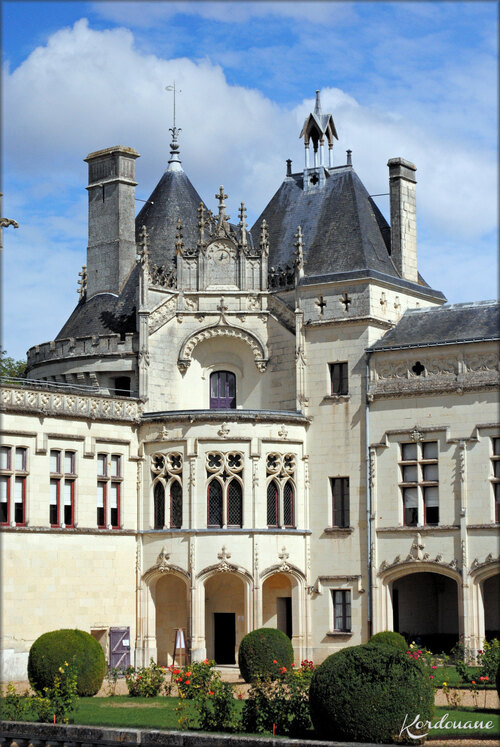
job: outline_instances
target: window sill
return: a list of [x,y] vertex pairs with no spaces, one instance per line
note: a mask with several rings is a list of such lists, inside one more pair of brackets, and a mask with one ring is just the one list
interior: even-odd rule
[[351,637],[353,633],[351,632],[353,631],[327,631],[326,634],[329,637]]
[[325,395],[322,401],[325,402],[346,402],[350,400],[351,396],[350,394],[332,394],[328,395]]
[[331,534],[348,535],[353,533],[354,529],[353,527],[327,527],[322,531],[326,534]]

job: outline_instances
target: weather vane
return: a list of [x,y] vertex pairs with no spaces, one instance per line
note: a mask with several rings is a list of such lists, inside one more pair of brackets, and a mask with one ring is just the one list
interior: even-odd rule
[[177,90],[176,88],[176,84],[174,79],[173,84],[173,85],[166,86],[165,90],[168,91],[173,91],[173,126],[175,130],[176,122],[176,93],[182,93],[181,89]]

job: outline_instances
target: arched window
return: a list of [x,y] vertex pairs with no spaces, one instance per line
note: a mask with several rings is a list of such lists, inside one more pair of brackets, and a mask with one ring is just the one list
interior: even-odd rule
[[161,482],[157,482],[154,488],[154,529],[163,529],[165,525],[165,492],[163,484]]
[[287,527],[294,527],[294,489],[292,481],[288,479],[283,488],[283,525]]
[[236,409],[236,378],[234,374],[228,371],[216,371],[211,374],[210,379],[210,409]]
[[267,525],[270,527],[278,527],[279,509],[279,487],[275,480],[273,480],[268,484],[267,491]]
[[227,525],[233,527],[242,527],[242,487],[238,480],[233,478],[229,483],[227,487]]
[[212,479],[208,486],[208,526],[223,527],[223,492],[221,483],[216,479]]
[[179,481],[173,480],[170,487],[170,528],[181,528],[182,524],[182,487]]

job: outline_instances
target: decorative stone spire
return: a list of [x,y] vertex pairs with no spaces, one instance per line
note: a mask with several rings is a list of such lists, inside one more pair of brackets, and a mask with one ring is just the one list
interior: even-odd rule
[[295,235],[296,240],[293,245],[296,247],[295,256],[296,257],[295,262],[296,273],[299,278],[304,276],[304,267],[303,244],[303,238],[301,226],[300,225],[297,227],[297,231]]
[[78,273],[79,275],[78,286],[79,284],[78,292],[80,295],[80,299],[83,300],[86,298],[87,286],[87,270],[86,265],[82,265],[82,270]]
[[205,245],[205,227],[207,221],[205,215],[205,207],[202,201],[197,209],[198,215],[198,223],[199,233],[198,246],[200,247]]
[[248,245],[247,236],[247,225],[245,221],[246,215],[246,210],[244,202],[241,202],[239,210],[239,218],[240,238],[240,242],[242,247],[246,247]]
[[269,252],[269,238],[267,224],[266,220],[264,219],[261,224],[260,243],[260,247],[262,255],[268,256]]
[[179,152],[178,135],[182,130],[174,126],[173,128],[169,128],[169,130],[172,134],[172,141],[170,145],[170,159],[168,162],[168,171],[183,171],[180,158]]
[[219,203],[218,209],[219,213],[217,223],[217,231],[220,236],[227,228],[227,224],[231,217],[225,213],[226,205],[224,201],[228,196],[224,191],[224,187],[221,185],[218,192],[215,196]]
[[176,240],[175,244],[176,248],[176,255],[182,255],[184,248],[182,229],[182,223],[180,217],[177,221]]
[[149,264],[149,236],[145,225],[142,225],[139,236],[139,244],[140,248],[138,254],[138,262],[142,265],[148,268]]
[[317,116],[321,116],[322,114],[321,104],[320,99],[320,92],[318,88],[316,91],[316,96],[314,114]]

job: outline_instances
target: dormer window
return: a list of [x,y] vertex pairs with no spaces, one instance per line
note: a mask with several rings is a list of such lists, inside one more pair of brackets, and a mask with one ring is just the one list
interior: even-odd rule
[[236,375],[228,371],[216,371],[211,374],[210,379],[210,409],[236,409]]

